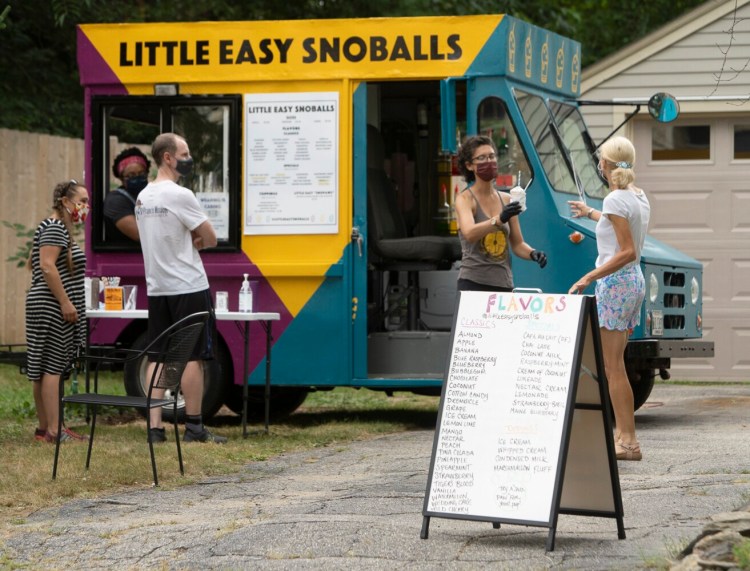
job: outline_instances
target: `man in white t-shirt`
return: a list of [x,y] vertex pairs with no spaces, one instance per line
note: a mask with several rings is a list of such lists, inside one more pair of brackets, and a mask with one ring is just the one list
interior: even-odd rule
[[[216,246],[217,242],[215,231],[192,191],[177,184],[181,176],[187,176],[192,170],[193,163],[186,140],[175,133],[163,133],[156,138],[152,146],[152,156],[158,168],[157,177],[138,195],[135,213],[143,253],[148,297],[149,321],[148,326],[149,340],[153,340],[167,328],[180,319],[197,312],[213,310],[208,280],[198,250]],[[181,387],[185,401],[186,425],[183,442],[224,442],[228,439],[213,434],[203,425],[201,413],[203,390],[203,360],[212,359],[215,342],[215,320],[211,317],[183,374]],[[151,430],[149,435],[153,442],[164,442],[166,437],[161,418],[161,409],[153,409],[151,413]],[[150,361],[148,371],[149,379],[156,363]],[[161,398],[163,391],[154,390],[154,398]]]

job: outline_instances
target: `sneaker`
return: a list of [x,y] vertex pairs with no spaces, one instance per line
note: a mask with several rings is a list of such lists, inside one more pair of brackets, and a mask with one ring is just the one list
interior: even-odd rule
[[47,432],[45,429],[37,428],[36,427],[34,435],[34,439],[37,441],[45,441]]
[[72,440],[81,441],[86,441],[90,438],[86,435],[82,435],[77,433],[66,427],[63,427],[63,433],[68,435]]
[[183,437],[183,442],[211,442],[219,444],[227,443],[228,438],[212,434],[207,428],[204,427],[200,432],[195,432],[189,429],[186,429]]
[[[60,435],[60,443],[67,442],[73,442],[74,440],[64,429]],[[55,443],[57,436],[46,431],[45,438],[45,442],[51,443]]]
[[165,429],[163,428],[150,428],[149,431],[152,443],[163,443],[167,441]]

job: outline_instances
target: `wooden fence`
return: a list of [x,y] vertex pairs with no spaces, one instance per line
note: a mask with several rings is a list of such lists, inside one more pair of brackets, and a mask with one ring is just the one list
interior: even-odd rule
[[[0,220],[23,224],[26,228],[35,228],[41,220],[51,212],[52,192],[57,183],[72,179],[83,180],[84,160],[84,140],[0,129]],[[0,344],[25,343],[25,294],[30,282],[30,273],[24,268],[17,268],[15,263],[6,261],[26,240],[17,238],[14,231],[2,225],[0,229],[0,281],[3,285],[2,300],[0,304]]]

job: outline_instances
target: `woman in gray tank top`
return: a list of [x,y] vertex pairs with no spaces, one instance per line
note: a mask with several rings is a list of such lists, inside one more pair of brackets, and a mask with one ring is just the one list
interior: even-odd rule
[[545,253],[534,249],[524,241],[518,216],[523,208],[519,202],[510,202],[510,195],[495,189],[493,185],[498,173],[496,149],[491,139],[485,136],[473,136],[466,139],[459,150],[459,167],[469,186],[458,195],[455,206],[459,225],[459,236],[462,247],[462,259],[457,288],[461,291],[512,291],[513,285],[510,251],[520,258],[535,261],[543,269],[548,261]]

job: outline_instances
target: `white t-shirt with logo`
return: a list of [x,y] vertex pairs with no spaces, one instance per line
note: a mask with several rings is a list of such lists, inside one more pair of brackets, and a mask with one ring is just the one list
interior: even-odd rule
[[150,184],[138,195],[135,212],[143,254],[148,296],[162,296],[192,293],[208,289],[209,285],[205,270],[198,251],[193,244],[191,232],[208,219],[192,191],[171,181],[163,181]]
[[641,190],[636,191],[632,190],[617,189],[610,192],[603,200],[602,214],[596,226],[596,234],[598,253],[595,267],[600,267],[621,250],[612,224],[607,215],[612,214],[625,218],[628,222],[636,251],[636,264],[640,263],[642,249],[644,245],[650,218],[650,205],[645,193]]

